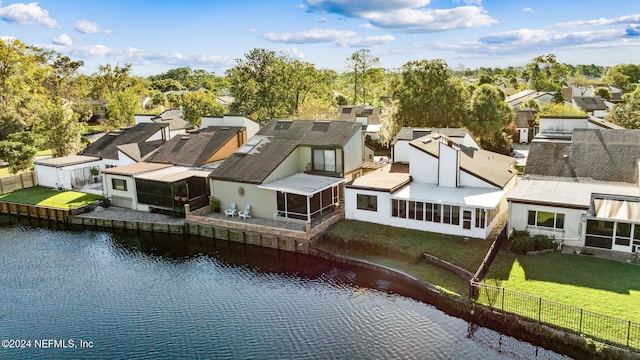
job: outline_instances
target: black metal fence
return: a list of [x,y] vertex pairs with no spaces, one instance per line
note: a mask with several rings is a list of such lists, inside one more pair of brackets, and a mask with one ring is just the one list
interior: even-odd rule
[[471,281],[470,285],[475,295],[472,300],[478,303],[506,313],[510,313],[542,323],[574,332],[609,344],[625,346],[640,351],[640,323],[617,318],[534,296],[492,285]]

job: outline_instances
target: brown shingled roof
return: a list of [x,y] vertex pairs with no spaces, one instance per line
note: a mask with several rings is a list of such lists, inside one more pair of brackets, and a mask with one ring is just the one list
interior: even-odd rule
[[[497,187],[504,188],[513,177],[517,175],[517,171],[511,166],[516,162],[513,158],[486,150],[471,148],[458,144],[460,147],[460,169]],[[439,140],[435,138],[433,134],[411,141],[410,145],[431,155],[437,158],[439,157]],[[425,138],[432,138],[432,141],[424,142]]]
[[140,123],[132,127],[120,130],[112,131],[101,137],[91,144],[80,153],[81,155],[92,156],[114,160],[118,159],[118,146],[135,143],[144,143],[153,135],[168,125],[169,124],[145,123]]
[[200,166],[204,165],[206,160],[210,158],[226,143],[244,129],[244,127],[231,127],[211,126],[206,128],[183,135],[177,135],[163,145],[151,156],[144,161],[150,162],[170,164],[185,166]]
[[214,179],[261,184],[269,175],[279,165],[299,146],[344,147],[355,134],[361,131],[361,124],[357,122],[343,121],[281,120],[274,119],[262,128],[249,142],[256,138],[259,142],[249,153],[242,153],[238,151],[225,160],[210,176]]

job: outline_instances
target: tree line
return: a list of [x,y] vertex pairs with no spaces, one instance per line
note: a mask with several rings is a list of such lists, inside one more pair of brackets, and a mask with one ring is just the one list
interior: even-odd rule
[[[483,147],[504,153],[508,150],[513,129],[509,127],[515,115],[505,101],[504,88],[556,91],[555,104],[546,111],[563,112],[561,87],[568,84],[610,84],[623,90],[627,102],[610,113],[611,120],[628,127],[640,128],[640,91],[636,89],[640,80],[640,65],[624,64],[608,67],[593,65],[571,65],[558,63],[554,54],[538,56],[522,67],[466,69],[462,64],[453,69],[442,59],[409,61],[398,69],[379,68],[379,59],[366,49],[358,50],[345,60],[345,71],[341,73],[327,69],[318,69],[314,64],[266,49],[252,49],[221,77],[204,70],[182,67],[145,78],[133,75],[131,64],[101,65],[96,72],[86,77],[78,71],[85,64],[53,51],[46,51],[19,41],[0,39],[0,157],[10,162],[10,171],[21,171],[28,167],[38,149],[51,149],[55,157],[77,153],[86,144],[81,137],[85,124],[93,116],[91,106],[83,99],[90,98],[105,105],[107,117],[104,125],[108,130],[133,125],[136,113],[158,113],[167,108],[181,109],[184,119],[195,126],[200,126],[202,116],[219,116],[226,112],[248,116],[262,123],[274,118],[313,119],[338,119],[337,106],[365,104],[383,107],[381,138],[388,142],[402,126],[437,127],[466,127],[479,139]],[[234,100],[227,109],[216,100],[219,95],[231,95]],[[151,106],[142,109],[142,98],[151,99]],[[606,99],[608,88],[597,90]]]

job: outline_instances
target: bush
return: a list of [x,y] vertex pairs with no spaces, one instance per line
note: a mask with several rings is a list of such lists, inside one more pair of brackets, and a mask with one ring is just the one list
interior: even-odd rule
[[546,249],[551,249],[555,247],[555,245],[551,239],[546,236],[542,235],[536,235],[531,237],[526,233],[522,233],[518,232],[515,237],[511,240],[510,244],[510,248],[513,252],[521,254],[525,254],[531,251],[538,251]]

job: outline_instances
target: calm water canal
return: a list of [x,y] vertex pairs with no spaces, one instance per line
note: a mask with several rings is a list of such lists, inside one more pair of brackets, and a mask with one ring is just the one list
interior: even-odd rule
[[379,274],[302,255],[195,237],[163,236],[140,233],[116,233],[88,230],[64,230],[15,224],[16,218],[0,217],[0,339],[7,340],[0,349],[0,358],[33,359],[37,358],[152,359],[200,358],[208,359],[558,359],[562,356],[483,328],[475,329],[463,320],[449,316],[430,305],[412,299],[411,289],[385,279]]

